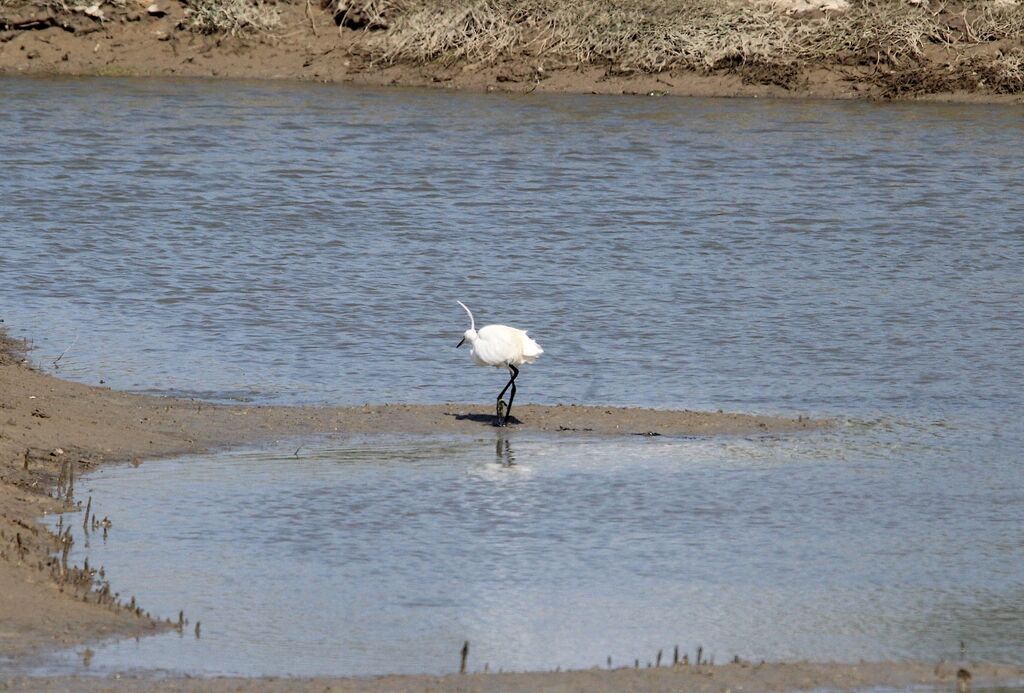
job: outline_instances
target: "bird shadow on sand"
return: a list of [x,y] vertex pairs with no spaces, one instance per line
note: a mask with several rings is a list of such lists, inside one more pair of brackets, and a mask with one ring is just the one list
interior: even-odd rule
[[[495,415],[475,413],[447,413],[446,415],[451,416],[460,421],[466,420],[491,425],[496,425],[496,419]],[[523,423],[516,417],[512,416],[507,420],[507,424],[513,424],[518,425]]]

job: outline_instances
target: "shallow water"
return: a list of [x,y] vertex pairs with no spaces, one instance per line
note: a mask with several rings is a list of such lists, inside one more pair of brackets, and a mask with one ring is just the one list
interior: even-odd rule
[[[364,674],[454,671],[463,640],[472,642],[472,668],[547,669],[649,661],[678,644],[693,657],[698,644],[720,663],[738,653],[743,658],[832,660],[958,658],[961,639],[975,658],[1023,663],[1024,598],[1019,551],[1024,502],[1017,473],[1006,466],[982,477],[968,471],[934,439],[925,462],[893,462],[885,449],[902,447],[891,431],[850,427],[837,431],[776,439],[587,439],[499,433],[472,438],[368,438],[324,441],[295,455],[292,447],[103,469],[80,483],[101,515],[110,514],[114,524],[107,539],[78,532],[73,560],[106,567],[123,599],[135,594],[153,612],[201,621],[201,639],[191,631],[95,647],[90,670],[104,672],[142,667],[212,674]],[[80,669],[80,648],[43,670]]]
[[[36,340],[35,361],[66,376],[125,389],[261,402],[488,401],[504,381],[453,348],[466,326],[457,298],[475,308],[479,320],[528,327],[547,352],[522,374],[517,402],[573,402],[838,415],[842,430],[781,440],[579,440],[514,434],[515,467],[495,466],[494,439],[346,441],[105,470],[90,481],[116,525],[106,546],[92,539],[90,563],[107,565],[118,589],[163,617],[186,611],[203,622],[203,640],[167,636],[99,648],[93,667],[147,666],[207,671],[325,673],[451,670],[463,639],[474,641],[474,665],[545,668],[642,659],[674,644],[755,658],[955,657],[961,639],[981,658],[1022,661],[1024,479],[1024,201],[1024,122],[1014,107],[566,96],[515,97],[242,82],[0,79],[0,294],[5,325]],[[293,559],[295,574],[281,575],[276,550]]]

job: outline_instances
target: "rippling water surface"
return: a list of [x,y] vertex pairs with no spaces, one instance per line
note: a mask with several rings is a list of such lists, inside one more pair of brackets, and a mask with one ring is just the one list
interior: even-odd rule
[[563,96],[521,98],[406,91],[356,91],[324,86],[162,81],[45,81],[0,80],[0,137],[9,144],[3,154],[0,287],[7,324],[36,340],[44,364],[68,347],[62,373],[115,387],[283,402],[488,400],[499,375],[467,368],[467,355],[452,349],[467,326],[456,297],[474,307],[481,321],[528,327],[546,349],[546,359],[524,374],[520,397],[532,400],[831,412],[964,410],[984,400],[1007,407],[1020,401],[1024,274],[1023,121],[1017,108]]
[[475,368],[455,345],[466,326],[457,298],[475,308],[478,320],[528,327],[547,352],[521,376],[518,400],[734,409],[842,416],[838,430],[783,439],[614,441],[484,433],[478,438],[330,440],[285,448],[103,470],[89,480],[96,502],[117,520],[109,541],[79,542],[77,556],[108,567],[116,588],[162,616],[184,609],[204,622],[202,640],[167,636],[99,647],[93,666],[271,673],[365,673],[451,670],[461,641],[472,640],[475,665],[548,668],[648,659],[670,645],[764,658],[956,657],[961,639],[980,657],[1024,662],[1024,486],[1022,470],[1024,387],[1024,126],[1019,109],[1002,107],[564,96],[513,97],[230,82],[4,79],[0,81],[0,319],[36,342],[35,361],[67,377],[134,390],[275,403],[489,400],[503,384],[499,373]]
[[[721,662],[737,654],[748,659],[958,659],[961,639],[974,657],[1023,663],[1024,587],[1021,578],[1021,494],[1019,469],[997,464],[981,478],[952,455],[918,461],[893,432],[856,427],[784,439],[732,440],[594,439],[489,433],[476,438],[371,438],[319,443],[294,455],[294,447],[103,469],[84,483],[101,515],[115,512],[110,536],[84,536],[75,522],[77,560],[105,566],[121,596],[137,595],[149,610],[174,617],[180,609],[202,623],[199,641],[191,631],[96,647],[92,667],[99,672],[145,667],[206,673],[363,674],[454,671],[464,639],[472,642],[472,668],[538,669],[652,661],[678,644],[693,657],[697,645]],[[49,666],[78,662],[79,651]]]

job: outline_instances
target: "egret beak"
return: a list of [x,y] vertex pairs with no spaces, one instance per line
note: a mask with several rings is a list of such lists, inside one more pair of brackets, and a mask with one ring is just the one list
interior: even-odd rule
[[465,342],[465,338],[464,338],[456,345],[456,349],[457,348],[461,347],[464,342]]

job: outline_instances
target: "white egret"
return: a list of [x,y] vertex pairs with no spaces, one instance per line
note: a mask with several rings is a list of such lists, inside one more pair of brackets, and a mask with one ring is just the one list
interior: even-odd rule
[[[526,331],[504,325],[489,325],[482,327],[478,332],[475,328],[475,321],[469,308],[460,301],[456,301],[469,315],[471,322],[471,328],[464,332],[463,338],[456,348],[468,341],[471,346],[471,356],[477,365],[501,368],[506,367],[510,370],[510,379],[498,396],[495,425],[502,426],[507,425],[516,391],[516,379],[519,373],[518,367],[526,363],[533,363],[544,352],[539,344],[527,335]],[[511,386],[511,394],[506,408],[502,397]]]

